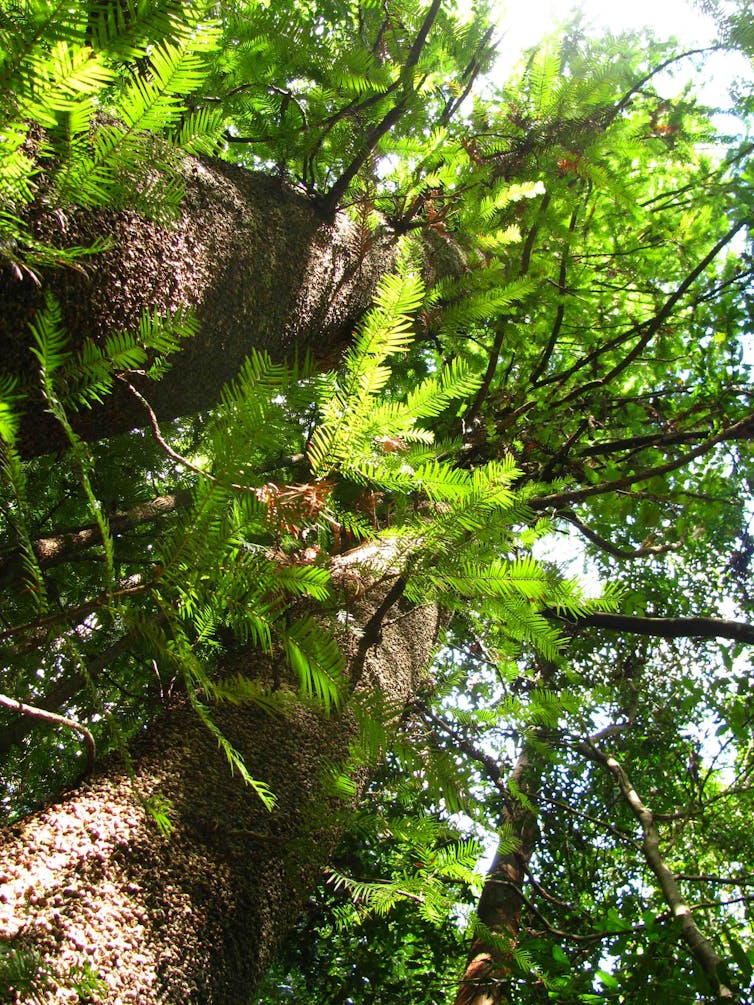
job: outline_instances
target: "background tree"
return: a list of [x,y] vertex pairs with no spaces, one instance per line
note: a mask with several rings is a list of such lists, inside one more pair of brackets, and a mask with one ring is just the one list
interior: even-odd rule
[[[3,482],[4,809],[14,822],[69,785],[72,793],[3,832],[3,992],[10,1000],[247,1001],[329,858],[329,879],[262,989],[260,1001],[382,1001],[394,993],[414,1001],[746,1000],[750,983],[750,686],[742,651],[754,635],[748,616],[751,383],[744,347],[749,322],[751,149],[741,136],[724,136],[684,82],[698,54],[634,37],[593,41],[577,26],[533,52],[505,87],[482,81],[492,36],[484,10],[467,17],[441,6],[75,4],[3,7],[2,200],[4,275]],[[577,540],[590,562],[588,591],[568,579],[564,556]],[[473,873],[481,836],[493,832],[499,848],[485,883]],[[721,20],[723,44],[751,50],[745,20]],[[84,782],[93,745],[109,755]],[[743,131],[751,100],[742,83],[737,106]],[[445,645],[428,670],[442,627]]]

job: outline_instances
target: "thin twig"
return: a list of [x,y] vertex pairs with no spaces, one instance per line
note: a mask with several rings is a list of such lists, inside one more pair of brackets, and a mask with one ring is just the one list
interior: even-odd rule
[[[178,463],[214,484],[221,484],[220,480],[215,476],[176,451],[169,445],[162,434],[156,414],[147,400],[123,375],[115,375],[121,381],[140,403],[147,413],[154,438],[165,453]],[[232,490],[248,492],[258,496],[259,490],[255,487],[231,482],[229,486]]]

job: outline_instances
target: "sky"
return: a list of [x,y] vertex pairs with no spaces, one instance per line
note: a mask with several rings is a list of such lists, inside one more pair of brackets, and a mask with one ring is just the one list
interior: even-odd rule
[[501,3],[501,26],[505,34],[501,49],[520,50],[537,42],[539,38],[559,21],[567,19],[576,7],[581,7],[588,19],[600,27],[616,32],[651,26],[659,38],[675,35],[690,43],[708,41],[714,34],[714,22],[686,0],[584,0],[579,4],[571,0],[508,0]]
[[[597,34],[606,30],[616,33],[650,27],[659,40],[674,36],[688,48],[711,43],[716,35],[715,21],[709,16],[703,14],[692,0],[580,0],[508,0],[497,0],[500,11],[499,67],[502,75],[506,75],[525,49],[536,44],[540,39],[570,17],[577,8],[581,9]],[[725,105],[729,86],[733,77],[739,75],[749,76],[751,72],[744,59],[728,53],[706,58],[703,78],[697,81],[697,92],[702,102],[718,106]]]

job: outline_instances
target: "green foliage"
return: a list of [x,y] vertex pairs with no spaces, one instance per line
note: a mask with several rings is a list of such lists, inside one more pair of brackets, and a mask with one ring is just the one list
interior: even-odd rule
[[[50,976],[43,963],[41,956],[36,949],[0,942],[0,1001],[8,1003],[22,1001],[31,1005],[42,1005],[48,998],[51,987]],[[108,987],[88,962],[80,966],[72,966],[64,976],[61,984],[75,993],[80,1003],[100,1002]]]
[[54,248],[35,238],[26,211],[41,196],[59,207],[129,205],[157,217],[177,211],[180,198],[179,149],[207,152],[215,145],[222,119],[206,110],[184,121],[188,97],[202,87],[209,71],[208,59],[219,43],[219,32],[199,4],[179,11],[172,0],[127,0],[122,4],[77,3],[64,5],[28,0],[2,10],[3,46],[0,56],[0,87],[13,99],[4,102],[0,119],[0,231],[3,254],[20,277],[50,263],[74,265],[81,256],[99,248]]
[[[511,1001],[714,1001],[716,980],[727,980],[744,1002],[752,984],[752,687],[744,644],[599,628],[598,613],[746,620],[752,611],[750,302],[752,174],[749,142],[725,135],[688,84],[690,61],[676,49],[639,37],[588,39],[577,23],[527,56],[507,82],[469,90],[490,59],[485,11],[318,0],[178,4],[173,0],[76,0],[66,5],[24,0],[0,10],[0,256],[15,277],[43,284],[51,267],[85,269],[104,246],[60,247],[38,220],[128,209],[167,223],[180,209],[188,155],[217,155],[295,183],[328,221],[339,207],[355,221],[362,247],[392,232],[398,249],[396,270],[383,278],[338,367],[322,373],[315,361],[283,362],[253,350],[211,411],[96,444],[82,436],[79,418],[130,386],[149,408],[150,391],[199,329],[192,315],[146,316],[132,329],[72,348],[51,294],[28,325],[35,384],[0,374],[2,647],[8,693],[34,702],[64,691],[66,713],[90,725],[101,749],[120,748],[180,689],[238,774],[270,810],[277,797],[215,723],[222,702],[277,716],[296,700],[357,724],[348,763],[324,766],[324,796],[350,801],[357,772],[385,761],[298,933],[259,1001],[453,1001],[471,936],[490,948]],[[354,696],[339,641],[369,578],[385,576],[384,564],[359,569],[356,585],[330,575],[343,553],[368,542],[387,553],[404,591],[390,618],[435,601],[447,613],[446,641],[413,702],[403,709],[388,695]],[[75,735],[39,731],[4,753],[4,810],[15,818],[78,777],[83,763]],[[712,977],[686,947],[649,861],[637,818],[599,754],[614,757],[654,816],[660,854],[722,963]],[[0,987],[42,1001],[44,976],[33,950],[3,947]],[[56,458],[24,459],[25,410],[45,409],[68,448]],[[723,37],[751,55],[750,18],[718,9]],[[478,856],[494,845],[508,871],[492,877],[479,906]],[[428,260],[446,250],[465,265],[428,289]],[[166,839],[171,835],[171,805],[157,793],[143,802]],[[85,969],[68,981],[83,1000],[97,999],[101,978]],[[742,133],[753,106],[750,84],[737,85]],[[253,648],[261,669],[238,671],[232,657]],[[142,509],[154,499],[168,500],[157,516]],[[53,561],[42,547],[52,540],[63,550]]]
[[36,950],[0,943],[0,1000],[9,1002],[15,1000],[15,995],[21,995],[32,1005],[43,1002],[48,979],[44,972],[40,955]]
[[[412,849],[415,860],[411,869],[396,872],[387,880],[376,882],[360,881],[342,874],[333,869],[329,870],[329,879],[336,892],[342,888],[348,892],[357,910],[357,917],[387,915],[401,900],[411,900],[417,904],[419,913],[425,920],[437,924],[445,920],[454,908],[457,894],[453,891],[448,895],[446,884],[450,881],[470,884],[476,880],[475,866],[480,850],[477,842],[463,841],[430,853],[426,835],[422,835],[421,843]],[[344,926],[353,923],[351,918],[345,917],[340,921]]]
[[[543,617],[518,615],[520,597],[541,605],[549,582],[552,603],[575,617],[582,608],[572,588],[562,586],[530,558],[479,566],[463,559],[480,551],[477,532],[494,530],[500,542],[518,516],[510,483],[517,472],[509,462],[492,462],[470,473],[432,455],[433,433],[414,424],[442,413],[453,402],[474,392],[479,384],[458,366],[420,383],[404,401],[383,402],[390,371],[384,360],[409,346],[411,317],[423,300],[423,287],[407,259],[398,274],[385,278],[353,348],[346,355],[341,373],[313,380],[306,368],[300,374],[253,352],[233,385],[224,391],[218,415],[194,452],[213,461],[205,466],[183,462],[193,476],[192,501],[160,541],[154,541],[152,575],[118,576],[115,542],[107,514],[93,482],[94,457],[71,425],[70,412],[103,398],[113,387],[113,375],[143,367],[153,352],[163,357],[179,349],[178,336],[189,337],[193,329],[179,318],[166,325],[153,318],[140,325],[140,342],[118,334],[100,348],[86,344],[75,357],[69,352],[57,305],[50,299],[31,328],[45,404],[65,432],[82,500],[97,529],[103,560],[96,600],[86,605],[86,614],[125,625],[154,661],[180,674],[195,713],[216,738],[229,764],[271,809],[276,795],[248,773],[242,757],[215,724],[205,699],[257,704],[272,711],[277,703],[268,686],[243,678],[214,680],[203,659],[227,645],[221,633],[269,654],[283,653],[303,698],[315,701],[327,713],[340,706],[347,683],[342,675],[342,657],[333,635],[301,605],[327,605],[334,597],[327,568],[306,558],[306,541],[315,534],[318,556],[338,545],[343,525],[328,500],[353,482],[372,492],[390,490],[396,515],[391,522],[407,582],[406,595],[419,603],[433,597],[494,602],[485,615],[511,625],[513,635],[553,654],[557,637]],[[37,609],[52,624],[59,623],[50,660],[62,640],[83,669],[88,659],[78,637],[65,633],[66,615],[52,612],[32,540],[33,507],[11,436],[6,445],[8,488],[16,498],[18,544],[34,584]],[[258,478],[234,482],[248,456],[271,457],[300,427],[313,405],[318,418],[309,442],[310,483],[286,487]],[[170,831],[169,814],[158,803],[149,808],[162,832]],[[443,506],[440,516],[422,514],[416,506],[421,497]],[[420,442],[421,464],[412,469],[411,439]],[[4,406],[10,432],[16,427],[11,395]],[[16,646],[28,628],[21,624],[6,634]],[[225,435],[231,417],[238,417],[242,435]],[[393,464],[384,444],[399,444]],[[280,426],[267,418],[277,412],[285,417]]]

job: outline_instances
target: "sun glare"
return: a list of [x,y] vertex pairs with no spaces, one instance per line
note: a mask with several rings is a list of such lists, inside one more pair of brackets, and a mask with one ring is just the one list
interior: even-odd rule
[[570,0],[528,0],[524,3],[510,0],[501,4],[499,23],[504,36],[501,49],[520,50],[537,43],[543,36],[568,19],[578,10],[582,11],[586,22],[597,31],[620,32],[650,28],[659,39],[675,36],[687,44],[706,44],[715,36],[715,22],[687,0],[634,0],[630,3],[616,3],[612,0],[584,0],[580,3]]
[[[547,35],[554,32],[580,11],[583,16],[585,28],[594,35],[648,30],[661,42],[675,37],[688,51],[713,45],[717,32],[715,21],[690,0],[634,0],[630,3],[618,3],[613,0],[509,0],[500,0],[497,21],[499,32],[497,71],[504,79],[519,61],[523,52],[536,45]],[[702,68],[694,68],[689,60],[676,67],[695,79],[694,88],[700,102],[723,110],[729,107],[729,92],[735,78],[751,79],[752,67],[743,55],[728,52],[706,53]],[[670,87],[671,91],[683,86],[684,80]]]

